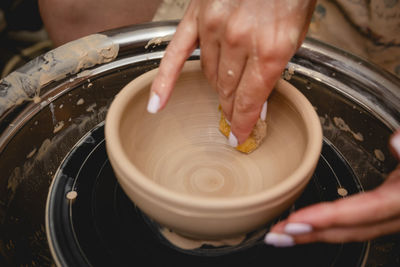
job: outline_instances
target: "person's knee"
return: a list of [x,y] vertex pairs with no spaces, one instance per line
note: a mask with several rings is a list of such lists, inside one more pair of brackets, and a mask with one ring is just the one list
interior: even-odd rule
[[51,38],[55,45],[57,46],[81,36],[80,35],[80,31],[77,25],[82,25],[82,13],[85,9],[85,1],[77,0],[38,0],[39,8],[43,22],[50,38]]
[[43,20],[50,37],[56,46],[83,36],[97,32],[128,25],[146,22],[151,20],[161,0],[148,0],[145,4],[141,1],[131,0],[116,0],[112,1],[106,0],[39,0],[40,9]]

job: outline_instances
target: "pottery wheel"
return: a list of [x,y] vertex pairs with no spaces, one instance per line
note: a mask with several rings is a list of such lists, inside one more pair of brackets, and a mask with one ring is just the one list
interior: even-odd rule
[[[367,243],[339,244],[314,244],[285,249],[277,249],[262,243],[263,234],[254,237],[254,233],[248,234],[248,239],[241,244],[233,247],[214,247],[206,245],[195,250],[183,250],[172,245],[159,232],[159,226],[140,211],[123,192],[114,175],[105,150],[104,127],[103,123],[93,129],[77,143],[65,159],[57,173],[50,192],[48,210],[49,233],[53,244],[53,252],[63,266],[124,266],[143,261],[150,266],[159,266],[166,262],[172,262],[178,266],[263,266],[267,263],[282,266],[360,266],[367,248]],[[292,211],[317,202],[334,200],[361,191],[360,184],[348,164],[332,145],[324,141],[322,153],[312,180],[303,194],[290,209],[277,220],[285,217]]]
[[[62,266],[102,266],[135,265],[145,261],[146,266],[175,265],[200,266],[265,266],[269,263],[273,266],[342,266],[387,267],[398,266],[400,261],[400,234],[394,234],[372,240],[366,244],[361,243],[340,245],[315,244],[284,249],[277,249],[263,244],[260,236],[254,235],[238,247],[216,248],[206,247],[193,251],[180,251],[159,236],[158,226],[139,211],[123,193],[113,175],[104,147],[102,126],[95,127],[104,120],[110,103],[116,94],[131,80],[152,69],[157,68],[166,48],[167,42],[146,46],[152,39],[174,34],[177,22],[158,22],[112,30],[105,33],[105,42],[98,45],[108,47],[111,43],[119,45],[117,59],[71,74],[71,68],[65,69],[66,78],[58,77],[45,86],[28,88],[40,93],[40,98],[31,99],[8,109],[8,100],[17,101],[14,97],[21,87],[9,88],[12,84],[2,83],[0,90],[0,157],[0,266]],[[301,198],[296,202],[294,209],[316,202],[334,199],[359,191],[358,179],[364,190],[372,190],[382,183],[389,172],[395,168],[397,161],[389,152],[387,141],[392,132],[400,127],[400,80],[358,58],[313,40],[307,39],[288,64],[284,77],[307,97],[317,112],[323,128],[325,142],[320,163],[312,180]],[[46,62],[41,56],[35,61],[19,69],[20,74],[30,73]],[[83,66],[78,58],[68,62],[67,67]],[[199,59],[201,51],[197,48],[190,59]],[[46,200],[50,206],[50,211],[46,207]],[[50,184],[52,189],[48,198]]]

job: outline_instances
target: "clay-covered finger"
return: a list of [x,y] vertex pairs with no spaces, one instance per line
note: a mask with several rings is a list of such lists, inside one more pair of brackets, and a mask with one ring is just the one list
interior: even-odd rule
[[226,43],[227,42],[222,42],[221,47],[217,78],[216,85],[216,89],[218,93],[219,97],[219,101],[225,116],[230,122],[232,118],[233,106],[235,92],[241,79],[246,63],[246,54],[243,48],[237,46],[233,47]]
[[235,94],[234,104],[231,122],[232,126],[232,133],[240,145],[242,143],[247,139],[260,116],[263,106],[268,96],[272,90],[274,83],[267,84],[265,79],[261,76],[258,64],[250,59],[249,58]]
[[184,63],[196,47],[198,34],[198,30],[196,16],[195,2],[192,2],[189,6],[187,11],[184,17],[178,26],[175,34],[169,44],[161,61],[158,73],[152,84],[150,97],[147,108],[150,113],[155,113],[164,107],[170,96]]

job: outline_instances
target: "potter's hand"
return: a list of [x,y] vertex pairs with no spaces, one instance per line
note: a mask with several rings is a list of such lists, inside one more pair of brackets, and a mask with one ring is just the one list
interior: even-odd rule
[[[315,242],[326,242],[333,243],[369,240],[384,235],[400,231],[400,164],[396,169],[390,173],[385,182],[379,187],[372,191],[356,195],[329,203],[323,203],[311,206],[298,211],[292,214],[285,220],[272,227],[271,231],[265,238],[266,243],[277,246],[290,246],[296,244]],[[395,156],[400,160],[400,129],[396,134],[392,136],[390,144]]]
[[185,61],[199,43],[201,50],[201,60],[204,74],[212,86],[217,90],[224,115],[231,123],[233,133],[239,143],[244,142],[252,130],[260,114],[263,105],[287,63],[304,39],[315,1],[311,0],[296,1],[288,0],[254,0],[250,1],[230,0],[193,0],[190,4],[169,45],[160,66],[159,72],[152,85],[152,92],[148,108],[149,112],[154,113],[165,106]]

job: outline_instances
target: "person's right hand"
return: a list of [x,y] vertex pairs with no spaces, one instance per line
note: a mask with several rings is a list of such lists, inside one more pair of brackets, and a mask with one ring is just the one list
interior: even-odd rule
[[177,79],[185,61],[199,43],[201,50],[201,59],[203,71],[210,84],[218,93],[221,106],[225,117],[231,124],[230,145],[235,146],[245,141],[251,132],[260,115],[263,105],[288,62],[302,42],[305,36],[316,0],[304,0],[300,1],[288,0],[193,0],[190,4],[169,45],[161,62],[158,74],[151,87],[151,96],[148,107],[149,112],[154,113],[164,108],[172,92]]

